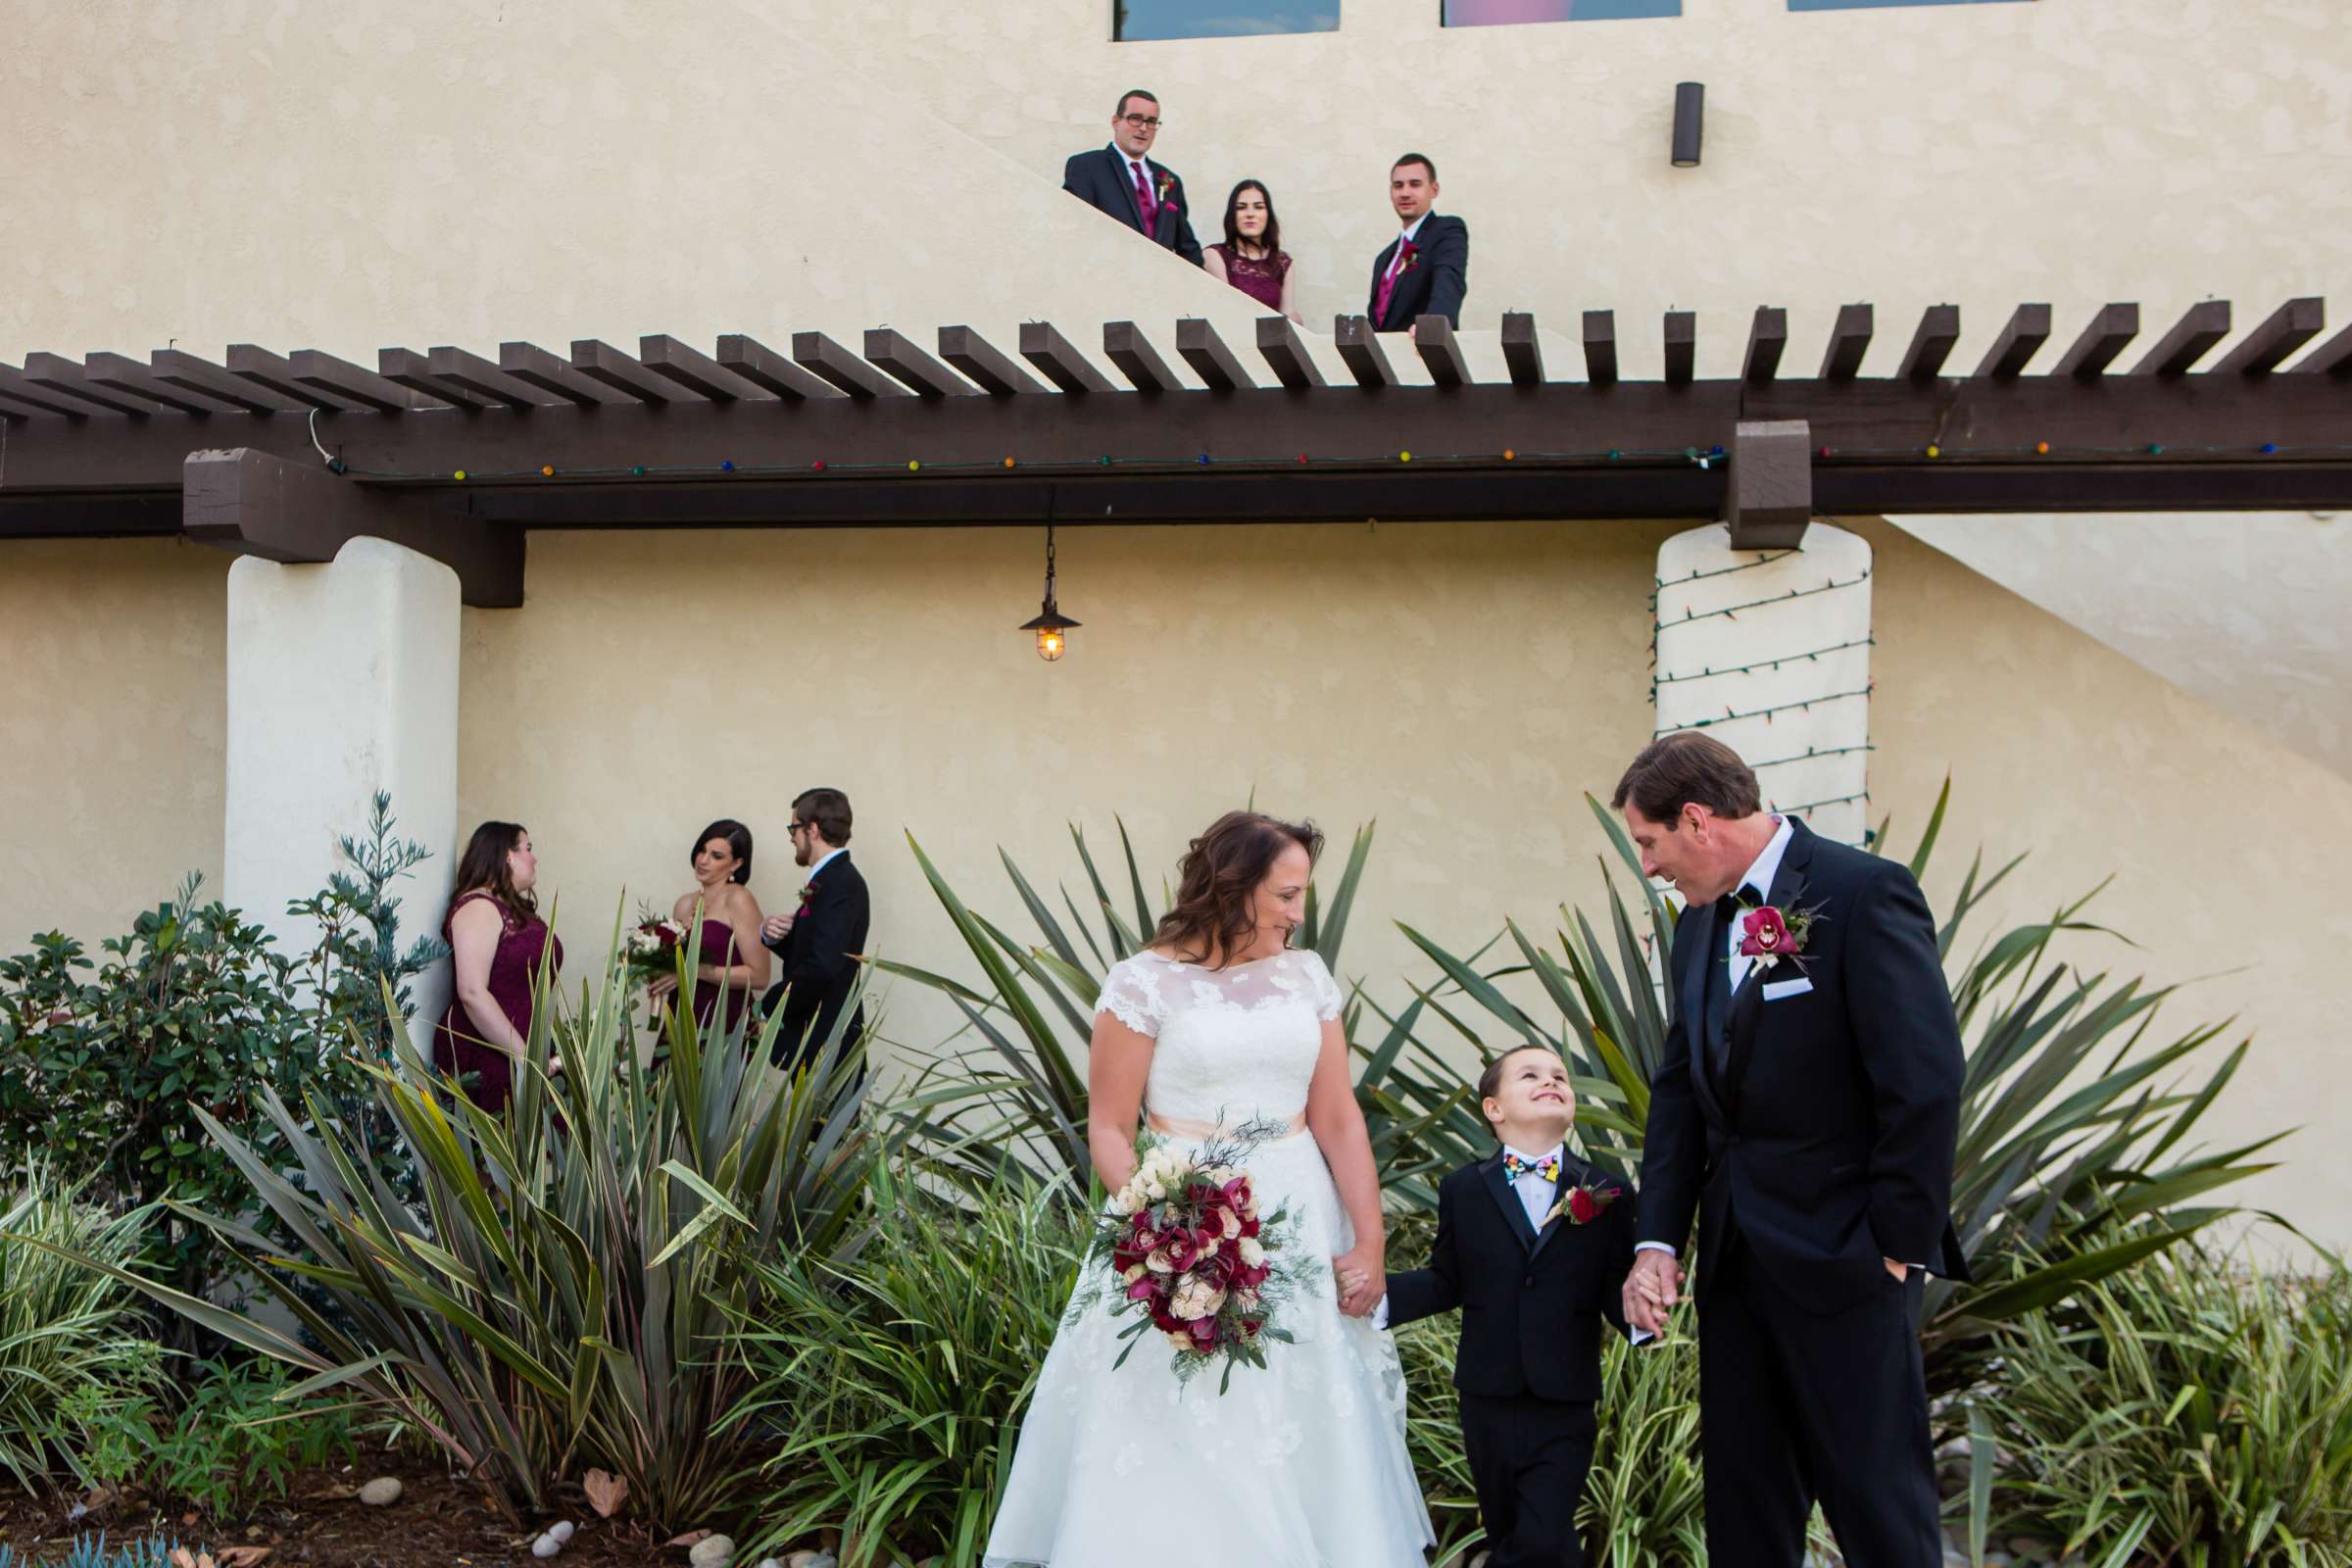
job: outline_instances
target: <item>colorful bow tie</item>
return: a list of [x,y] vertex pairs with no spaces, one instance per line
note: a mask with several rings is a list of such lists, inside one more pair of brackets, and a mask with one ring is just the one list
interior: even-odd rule
[[1503,1162],[1506,1178],[1513,1181],[1529,1174],[1537,1174],[1546,1181],[1556,1181],[1560,1168],[1560,1155],[1556,1152],[1544,1156],[1541,1160],[1529,1161],[1515,1152],[1505,1150]]

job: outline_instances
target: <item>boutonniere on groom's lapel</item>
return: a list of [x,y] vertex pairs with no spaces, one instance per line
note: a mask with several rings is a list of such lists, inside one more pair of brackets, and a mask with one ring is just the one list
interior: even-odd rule
[[1416,244],[1410,240],[1401,240],[1403,259],[1396,270],[1398,275],[1410,270],[1417,265],[1418,253]]
[[799,891],[800,913],[806,914],[810,907],[816,893],[816,883],[811,879],[803,883]]
[[1622,1196],[1622,1188],[1596,1180],[1572,1187],[1544,1216],[1544,1224],[1564,1216],[1571,1225],[1586,1225],[1597,1219]]
[[1752,958],[1758,971],[1770,971],[1784,956],[1804,969],[1803,954],[1820,906],[1783,909],[1775,905],[1746,907],[1741,914],[1740,955]]
[[1162,172],[1158,177],[1156,188],[1156,200],[1159,205],[1172,208],[1171,194],[1174,187],[1173,175]]

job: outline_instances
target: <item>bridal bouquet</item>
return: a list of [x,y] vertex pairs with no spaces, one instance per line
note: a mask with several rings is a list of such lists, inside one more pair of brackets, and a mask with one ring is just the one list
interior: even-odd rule
[[673,918],[656,916],[641,907],[641,919],[624,937],[622,955],[624,963],[633,978],[641,985],[664,975],[675,975],[675,951],[687,936],[683,925]]
[[1114,1366],[1122,1365],[1146,1332],[1157,1329],[1174,1348],[1174,1370],[1181,1384],[1211,1363],[1223,1363],[1219,1393],[1228,1388],[1235,1364],[1265,1368],[1265,1342],[1293,1340],[1277,1323],[1277,1309],[1294,1283],[1280,1256],[1286,1212],[1261,1215],[1250,1176],[1241,1162],[1258,1139],[1255,1128],[1245,1128],[1185,1153],[1148,1137],[1138,1145],[1139,1166],[1098,1224],[1090,1250],[1090,1264],[1107,1267],[1113,1278],[1111,1315],[1140,1314],[1118,1337],[1126,1343]]

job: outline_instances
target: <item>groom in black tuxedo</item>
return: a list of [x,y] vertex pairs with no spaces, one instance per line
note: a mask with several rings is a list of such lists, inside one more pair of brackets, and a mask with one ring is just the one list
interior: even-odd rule
[[[794,1066],[822,1050],[858,981],[858,956],[866,951],[870,927],[870,906],[866,884],[848,855],[854,816],[846,795],[832,788],[807,790],[794,800],[789,831],[797,864],[809,868],[796,912],[768,917],[762,924],[762,944],[782,958],[782,978],[763,1000],[763,1012],[773,1015],[781,1003],[782,1018],[771,1054],[775,1064]],[[855,1041],[864,1022],[861,1004],[843,1031],[844,1043]]]
[[1926,1273],[1968,1279],[1949,1214],[1964,1058],[1930,909],[1905,866],[1817,837],[1801,823],[1763,812],[1755,776],[1732,749],[1696,730],[1655,740],[1630,766],[1613,795],[1648,875],[1671,880],[1687,904],[1674,931],[1671,1019],[1647,1115],[1638,1259],[1624,1293],[1634,1325],[1657,1330],[1682,1282],[1676,1259],[1698,1219],[1698,1301],[1706,1528],[1712,1568],[1798,1568],[1811,1505],[1818,1499],[1849,1568],[1931,1568],[1942,1558],[1918,1328]]
[[1203,252],[1192,228],[1183,183],[1179,175],[1148,157],[1160,124],[1158,100],[1147,90],[1133,89],[1122,95],[1111,122],[1110,145],[1068,157],[1062,188],[1198,267],[1202,266]]
[[1457,329],[1465,297],[1469,239],[1464,220],[1437,214],[1433,209],[1440,192],[1434,165],[1426,155],[1408,152],[1392,168],[1390,199],[1400,225],[1399,235],[1375,258],[1366,314],[1376,331],[1409,331],[1422,315],[1444,316]]
[[1585,1558],[1574,1525],[1597,1433],[1600,1326],[1604,1319],[1624,1332],[1621,1287],[1634,1257],[1635,1203],[1624,1179],[1570,1152],[1564,1145],[1575,1107],[1568,1072],[1559,1055],[1547,1047],[1522,1046],[1490,1062],[1477,1085],[1481,1105],[1501,1146],[1492,1157],[1457,1169],[1439,1184],[1438,1227],[1428,1268],[1390,1275],[1375,1324],[1393,1328],[1457,1307],[1462,1311],[1454,1373],[1464,1446],[1491,1548],[1487,1568],[1582,1568]]

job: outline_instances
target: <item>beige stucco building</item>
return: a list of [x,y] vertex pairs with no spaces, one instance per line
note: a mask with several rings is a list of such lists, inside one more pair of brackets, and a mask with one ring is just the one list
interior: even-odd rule
[[[2211,296],[2236,300],[2242,328],[2290,296],[2352,293],[2352,40],[2319,0],[2051,0],[1792,14],[1784,0],[1686,0],[1677,19],[1445,29],[1436,0],[1343,0],[1336,32],[1114,44],[1102,0],[842,7],[800,1],[162,6],[0,0],[17,128],[0,170],[13,285],[0,300],[0,354],[313,346],[368,365],[381,345],[825,332],[967,323],[1009,343],[1022,321],[1205,318],[1247,341],[1249,304],[1059,192],[1062,157],[1101,142],[1118,90],[1149,84],[1165,110],[1157,154],[1187,177],[1204,239],[1232,180],[1257,175],[1276,193],[1315,358],[1342,378],[1329,321],[1362,307],[1391,157],[1426,150],[1474,237],[1464,347],[1491,367],[1500,313],[1529,310],[1551,330],[1597,307],[1631,323],[1695,310],[1700,375],[1735,374],[1755,306],[1787,306],[1793,361],[1816,354],[1838,304],[1869,299],[1887,324],[1864,374],[1885,374],[1925,306],[1958,303],[1968,367],[2019,301],[2049,301],[2065,337],[2101,303],[2136,299],[2158,325]],[[1060,603],[1085,625],[1051,666],[1011,628],[1035,612],[1042,555],[1036,528],[534,531],[521,609],[466,609],[402,702],[458,707],[448,774],[445,839],[488,815],[526,822],[575,955],[596,950],[619,902],[674,896],[696,827],[734,814],[762,836],[755,892],[772,909],[793,897],[782,830],[793,792],[822,782],[851,793],[883,953],[930,968],[966,968],[905,846],[910,833],[981,906],[1013,912],[997,848],[1037,876],[1070,875],[1069,823],[1170,867],[1188,832],[1243,797],[1345,830],[1380,821],[1346,968],[1386,1001],[1430,978],[1394,920],[1464,949],[1596,897],[1600,841],[1584,805],[1652,731],[1649,597],[1669,522],[1236,525],[1065,528]],[[1868,804],[1907,846],[1948,771],[1956,803],[1929,891],[1948,896],[1973,849],[2031,856],[1995,914],[2032,917],[2114,874],[2093,914],[2137,945],[2082,939],[2080,962],[2186,984],[2169,1018],[2234,1018],[2258,1041],[2212,1136],[2305,1128],[2248,1197],[2336,1243],[2352,1240],[2352,1118],[2341,954],[2352,946],[2347,520],[2278,514],[1838,518],[1874,549]],[[231,558],[183,540],[1,540],[0,944],[52,925],[96,938],[197,868],[229,880],[238,756],[301,784],[306,726],[236,718],[299,648],[232,647]],[[1675,83],[1708,85],[1703,165],[1668,165]],[[899,986],[886,999],[890,1040],[932,1048],[951,1026],[931,997]],[[280,862],[329,868],[331,839],[281,817]],[[1627,376],[1656,375],[1656,332],[1626,333]],[[235,571],[292,579],[343,569],[241,561]],[[318,787],[361,783],[371,739]]]

